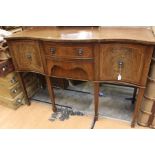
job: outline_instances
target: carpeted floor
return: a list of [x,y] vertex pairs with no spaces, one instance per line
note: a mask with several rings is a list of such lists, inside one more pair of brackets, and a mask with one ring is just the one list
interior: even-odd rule
[[[103,84],[100,87],[100,91],[104,94],[100,98],[99,108],[99,112],[100,116],[104,116],[129,121],[131,120],[131,117],[134,107],[130,100],[126,100],[125,98],[129,98],[132,97],[133,89],[133,88],[118,86]],[[75,86],[74,87],[71,83],[67,90],[58,89],[56,88],[54,89],[56,98],[56,104],[63,105],[71,107],[75,110],[81,111],[85,113],[87,115],[92,115],[94,114],[93,93],[93,85],[89,82],[85,82]],[[34,99],[50,102],[47,90],[45,90],[41,89],[33,98]],[[79,91],[88,92],[91,94],[86,93],[76,92]],[[77,90],[75,91],[70,91],[72,90]]]

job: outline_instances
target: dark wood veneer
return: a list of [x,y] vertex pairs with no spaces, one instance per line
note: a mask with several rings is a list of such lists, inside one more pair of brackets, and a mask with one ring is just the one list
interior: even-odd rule
[[[53,111],[56,111],[54,93],[50,77],[54,77],[74,79],[94,82],[94,114],[96,121],[98,117],[98,110],[99,98],[98,100],[99,86],[99,82],[106,82],[119,84],[119,83],[132,86],[139,88],[135,109],[133,114],[132,127],[134,127],[143,95],[152,55],[155,43],[155,39],[151,30],[144,28],[112,28],[75,28],[47,28],[35,28],[18,33],[7,38],[7,39],[15,67],[17,72],[24,71],[38,72],[45,75],[52,104]],[[118,80],[118,75],[121,74],[121,79]],[[25,90],[24,84],[20,78],[24,88]]]

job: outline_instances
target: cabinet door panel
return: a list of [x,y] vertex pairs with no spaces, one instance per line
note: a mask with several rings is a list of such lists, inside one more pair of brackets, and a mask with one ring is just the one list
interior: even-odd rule
[[15,60],[18,70],[34,71],[39,72],[43,72],[43,68],[40,52],[39,45],[37,41],[15,41],[11,42],[11,48],[13,53],[13,57]]
[[126,44],[110,43],[108,44],[101,44],[100,49],[100,80],[119,81],[132,83],[139,84],[143,75],[142,74],[145,66],[144,65],[145,63],[149,64],[150,62],[147,56],[148,54],[150,57],[151,53],[152,52],[146,51],[146,47],[142,45]]
[[85,61],[79,60],[81,61],[65,60],[60,60],[60,61],[52,59],[48,59],[46,60],[48,71],[48,75],[55,77],[66,78],[68,78],[80,80],[93,80],[94,75],[93,64],[95,64],[91,61]]

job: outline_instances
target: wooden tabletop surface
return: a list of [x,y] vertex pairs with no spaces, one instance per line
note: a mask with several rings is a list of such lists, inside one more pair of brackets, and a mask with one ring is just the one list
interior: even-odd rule
[[77,42],[75,41],[86,42],[92,42],[119,41],[136,42],[148,44],[155,44],[155,37],[150,27],[33,27],[20,32],[18,32],[6,38],[9,39],[21,39],[21,38],[25,39],[29,38],[30,39],[52,40],[53,41],[70,41]]

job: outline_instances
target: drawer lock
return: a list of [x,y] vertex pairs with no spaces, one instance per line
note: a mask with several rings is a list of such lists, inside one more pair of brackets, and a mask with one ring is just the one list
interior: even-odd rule
[[27,59],[32,60],[32,54],[30,53],[29,52],[26,56]]

